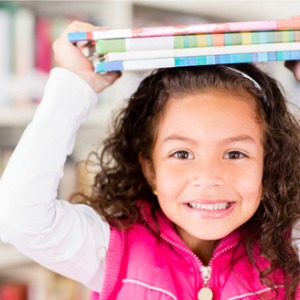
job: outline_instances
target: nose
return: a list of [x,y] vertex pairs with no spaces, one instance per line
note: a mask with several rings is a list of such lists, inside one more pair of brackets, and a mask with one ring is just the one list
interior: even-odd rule
[[195,162],[191,170],[190,177],[190,183],[194,186],[206,188],[212,188],[221,187],[224,183],[224,171],[222,170],[222,166],[221,162],[210,160],[212,159],[203,159],[203,160]]

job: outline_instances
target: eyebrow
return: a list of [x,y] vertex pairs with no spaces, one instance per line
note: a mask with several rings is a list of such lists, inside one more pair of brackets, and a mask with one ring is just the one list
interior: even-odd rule
[[[236,136],[227,138],[221,141],[222,144],[228,144],[238,142],[249,142],[255,144],[255,141],[251,136],[247,135],[243,135],[239,136]],[[168,142],[174,141],[178,141],[187,142],[193,144],[197,144],[196,140],[190,138],[177,135],[170,135],[163,140],[163,143]]]
[[247,135],[240,135],[242,136],[231,137],[224,140],[223,143],[226,144],[237,142],[250,142],[255,144],[255,141],[251,136]]
[[196,144],[196,141],[190,138],[185,137],[177,135],[171,135],[167,137],[163,140],[163,143],[167,142],[176,141],[188,142],[189,143]]

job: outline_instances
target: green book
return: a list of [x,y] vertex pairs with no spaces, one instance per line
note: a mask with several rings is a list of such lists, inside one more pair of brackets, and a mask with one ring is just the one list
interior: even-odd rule
[[238,32],[232,33],[228,32],[222,33],[184,35],[153,37],[131,38],[107,39],[100,39],[96,40],[96,53],[101,55],[112,52],[125,52],[150,50],[173,49],[205,47],[222,46],[242,45],[259,44],[274,43],[293,42],[300,42],[300,30],[279,30],[277,31],[258,31]]

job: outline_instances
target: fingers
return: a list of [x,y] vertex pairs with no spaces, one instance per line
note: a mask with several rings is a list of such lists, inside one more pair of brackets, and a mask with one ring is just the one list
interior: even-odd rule
[[[284,66],[292,72],[296,80],[300,82],[300,61],[285,61]],[[297,15],[290,18],[295,20],[297,19],[300,19],[300,15]]]
[[95,90],[97,94],[106,88],[111,85],[122,75],[121,72],[108,72],[110,73],[102,74],[97,74],[98,79],[94,87],[94,91]]
[[59,57],[59,52],[61,48],[65,49],[72,49],[73,47],[73,51],[76,51],[76,46],[69,42],[68,39],[68,33],[75,32],[87,31],[91,31],[98,27],[95,26],[89,23],[81,22],[77,21],[73,21],[54,42],[53,44],[53,48],[55,56]]
[[95,26],[92,24],[84,22],[78,21],[74,21],[69,24],[69,25],[64,31],[62,35],[63,36],[67,36],[67,34],[71,32],[75,32],[88,31],[96,30],[100,27]]
[[64,31],[58,39],[54,42],[53,46],[54,56],[58,66],[65,68],[71,71],[79,76],[83,79],[98,93],[100,92],[108,86],[115,82],[116,79],[120,77],[121,73],[115,72],[104,74],[95,73],[93,64],[91,62],[83,53],[81,49],[72,43],[69,42],[67,37],[69,32],[77,32],[92,31],[96,30],[103,29],[95,26],[89,23],[81,22],[77,21],[73,21]]

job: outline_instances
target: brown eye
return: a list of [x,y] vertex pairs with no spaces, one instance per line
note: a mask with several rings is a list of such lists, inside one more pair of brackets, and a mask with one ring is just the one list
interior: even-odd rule
[[239,151],[231,151],[227,153],[226,152],[225,158],[232,159],[238,159],[245,158],[246,156],[246,155]]
[[192,159],[192,155],[187,151],[181,150],[180,151],[176,151],[172,156],[176,158],[184,160],[187,159]]

